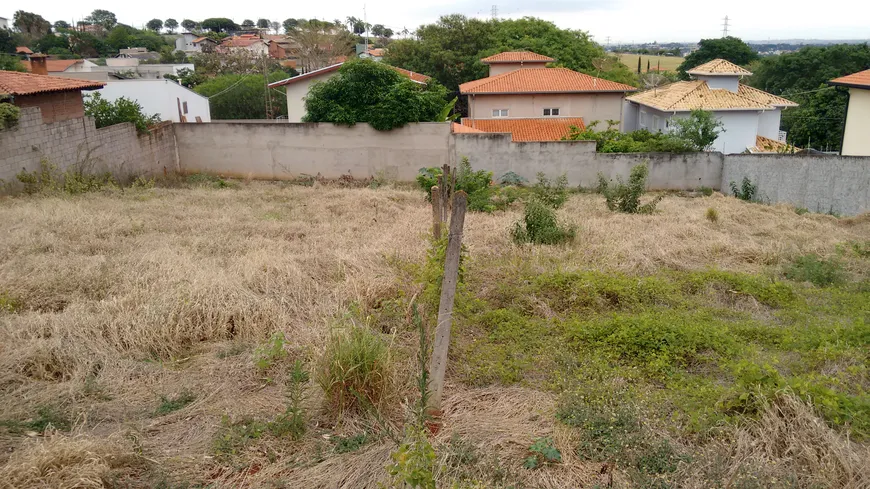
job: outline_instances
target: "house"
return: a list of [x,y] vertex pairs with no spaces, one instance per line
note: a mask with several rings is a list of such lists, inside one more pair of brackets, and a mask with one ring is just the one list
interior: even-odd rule
[[119,50],[119,54],[115,59],[123,58],[130,59],[136,59],[142,61],[158,61],[160,58],[160,53],[152,51],[148,51],[148,49],[144,47],[135,47],[131,48],[124,48]]
[[382,48],[372,48],[367,50],[363,47],[361,53],[358,48],[358,57],[364,59],[371,59],[375,61],[381,61],[385,54],[386,50]]
[[176,51],[182,51],[186,53],[191,53],[212,52],[217,45],[216,41],[210,38],[201,36],[189,32],[185,32],[175,41]]
[[0,29],[9,29],[9,19],[8,19],[4,17],[0,17]]
[[265,56],[269,54],[269,42],[254,34],[243,34],[227,38],[217,46],[217,52],[231,52],[241,50],[245,50],[257,55]]
[[[72,73],[89,72],[94,67],[99,66],[91,61],[80,59],[75,59],[65,60],[44,58],[45,67],[48,72],[42,74],[47,74],[53,76],[57,76],[61,73]],[[22,61],[23,65],[28,72],[33,72],[33,60],[38,56],[34,55],[31,59]]]
[[461,84],[459,88],[462,95],[467,97],[468,117],[463,118],[462,124],[485,132],[511,132],[514,141],[539,141],[558,140],[567,135],[571,126],[583,128],[588,121],[621,120],[623,103],[626,93],[636,91],[635,87],[598,78],[564,68],[547,68],[547,64],[556,60],[533,52],[503,52],[480,60],[489,66],[489,77]]
[[32,50],[25,46],[18,46],[17,45],[15,54],[24,57],[25,59],[29,59],[30,55],[34,54]]
[[852,156],[870,156],[870,69],[828,81],[829,85],[848,88],[848,99],[846,113],[846,120],[841,147],[841,154]]
[[723,131],[713,144],[712,150],[727,154],[742,153],[759,145],[757,136],[776,141],[780,139],[780,124],[782,111],[799,104],[740,83],[742,77],[752,75],[749,71],[726,60],[717,59],[686,71],[693,80],[677,82],[645,91],[626,98],[622,130],[629,131],[644,129],[663,132],[671,130],[673,118],[686,118],[692,110],[699,109],[710,111],[723,123]]
[[[101,82],[68,79],[48,76],[44,74],[25,73],[6,71],[0,71],[0,99],[11,99],[11,103],[21,108],[32,107],[37,107],[41,110],[43,121],[49,123],[84,117],[84,111],[82,91],[98,89],[105,85]],[[35,71],[45,73],[45,68],[41,65],[45,60],[39,56],[33,59]]]
[[[324,81],[335,75],[344,62],[333,64],[333,65],[269,84],[269,88],[274,88],[284,86],[286,90],[286,96],[288,108],[288,122],[302,122],[302,117],[306,114],[304,100],[312,84],[319,81]],[[426,84],[431,77],[395,67],[389,67],[415,82],[421,84]]]
[[130,80],[109,80],[104,87],[98,91],[105,100],[114,101],[122,97],[135,101],[141,105],[144,112],[148,114],[160,114],[160,120],[171,120],[175,122],[211,122],[208,98],[198,94],[174,81],[163,79],[132,79]]

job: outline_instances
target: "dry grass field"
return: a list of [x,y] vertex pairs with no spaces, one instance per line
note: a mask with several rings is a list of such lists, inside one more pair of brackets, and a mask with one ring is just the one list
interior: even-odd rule
[[618,55],[621,62],[632,69],[636,69],[638,56],[641,58],[642,69],[645,73],[648,61],[652,68],[655,68],[660,63],[662,70],[672,71],[676,71],[679,66],[685,59],[681,57],[669,56],[659,56],[641,55],[626,53],[622,53]]
[[[391,481],[386,469],[414,402],[418,332],[412,320],[414,304],[431,332],[435,308],[425,282],[431,211],[419,190],[234,182],[229,187],[207,184],[102,191],[78,196],[36,195],[0,199],[0,474],[1,488],[379,487]],[[870,257],[870,215],[848,218],[796,213],[793,208],[746,203],[730,197],[666,195],[654,215],[626,215],[609,212],[598,194],[574,194],[558,216],[578,227],[574,242],[558,246],[516,246],[507,232],[522,210],[468,214],[464,282],[458,298],[441,431],[433,439],[438,487],[592,487],[611,483],[615,487],[870,487],[870,452],[864,442],[870,433]],[[378,405],[337,416],[317,374],[334,338],[349,328],[363,328],[389,349]],[[810,253],[835,266],[836,283],[822,287],[785,278]],[[304,432],[292,437],[276,428],[296,384],[302,386]],[[560,451],[561,461],[545,459],[536,469],[523,466],[537,440]],[[295,361],[310,373],[310,380],[288,378]],[[718,211],[717,223],[704,217],[710,207]]]

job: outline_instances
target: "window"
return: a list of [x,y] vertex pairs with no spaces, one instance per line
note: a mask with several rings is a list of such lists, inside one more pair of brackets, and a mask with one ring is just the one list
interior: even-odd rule
[[183,107],[183,113],[186,114],[188,113],[188,105],[186,101],[182,103]]
[[492,112],[492,117],[496,118],[501,117],[508,117],[509,111],[508,109],[493,109]]
[[647,113],[643,111],[641,111],[639,115],[639,124],[640,128],[646,128],[647,126]]
[[543,116],[559,116],[560,114],[560,109],[558,108],[544,108],[543,111]]
[[652,129],[654,130],[658,130],[659,128],[659,117],[655,115],[653,117],[653,122]]

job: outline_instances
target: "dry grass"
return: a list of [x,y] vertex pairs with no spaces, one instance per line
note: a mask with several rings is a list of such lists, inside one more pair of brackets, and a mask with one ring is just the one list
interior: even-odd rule
[[[0,200],[0,293],[16,300],[18,311],[0,314],[0,419],[27,420],[42,406],[56,406],[72,418],[87,419],[76,436],[53,435],[36,441],[0,430],[0,484],[16,481],[12,487],[74,487],[104,487],[108,474],[127,466],[132,448],[118,440],[129,433],[158,470],[141,475],[140,485],[210,481],[221,487],[259,487],[273,479],[298,487],[368,487],[383,479],[392,444],[382,437],[355,452],[336,455],[323,435],[365,427],[350,420],[336,428],[319,408],[323,400],[313,387],[309,402],[311,432],[303,441],[267,440],[254,443],[231,467],[211,459],[215,434],[221,429],[221,416],[270,419],[284,410],[283,378],[266,382],[250,361],[253,346],[277,330],[285,333],[292,356],[314,364],[324,350],[336,319],[353,306],[369,312],[384,300],[418,291],[397,272],[397,264],[420,264],[424,261],[429,213],[421,193],[395,189],[304,188],[252,182],[237,189],[158,189],[94,194],[71,198],[45,197]],[[870,237],[870,220],[795,214],[789,207],[753,205],[720,196],[692,199],[666,197],[652,217],[611,214],[596,195],[577,195],[560,212],[560,218],[580,225],[577,240],[568,247],[514,247],[507,232],[519,211],[468,217],[466,238],[473,264],[497,258],[524,261],[537,268],[590,268],[648,274],[662,268],[695,269],[712,266],[755,273],[802,253],[832,254],[836,244]],[[445,404],[445,434],[436,440],[436,447],[445,447],[454,431],[478,447],[482,459],[504,471],[509,480],[539,488],[590,483],[599,467],[579,461],[569,450],[572,434],[553,420],[550,395],[527,389],[509,388],[468,389],[455,384]],[[532,440],[551,435],[565,456],[565,463],[546,471],[523,471],[522,457]],[[178,411],[154,418],[160,398],[186,390],[196,393],[196,401]],[[818,456],[833,478],[855,469],[838,468],[829,454],[803,454],[799,457]],[[413,332],[399,331],[396,349],[413,348]],[[703,217],[711,205],[720,211],[715,226]],[[445,484],[458,478],[457,471],[438,473]],[[772,450],[768,457],[799,456]],[[487,280],[486,269],[474,269],[477,276]],[[414,396],[405,378],[404,397]],[[400,361],[411,366],[410,354]]]

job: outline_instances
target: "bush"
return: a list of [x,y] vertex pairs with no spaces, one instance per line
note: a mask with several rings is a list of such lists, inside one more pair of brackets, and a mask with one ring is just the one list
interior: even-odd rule
[[697,109],[691,111],[689,117],[672,119],[674,130],[673,134],[678,138],[682,140],[690,141],[696,151],[705,151],[709,149],[715,141],[720,133],[725,131],[723,128],[724,124],[714,116],[713,112]]
[[645,193],[646,180],[648,173],[648,168],[644,163],[631,168],[628,184],[623,183],[621,177],[617,176],[617,183],[614,185],[608,182],[602,173],[598,175],[599,179],[598,192],[604,194],[608,210],[636,214],[650,214],[654,212],[657,205],[664,197],[658,196],[646,204],[641,205],[640,197]]
[[20,109],[16,106],[10,103],[5,103],[0,103],[0,130],[5,130],[17,126],[20,116]]
[[388,393],[391,380],[391,360],[388,346],[378,334],[364,327],[353,326],[344,334],[337,334],[333,336],[322,357],[317,374],[317,380],[325,394],[327,402],[334,413],[339,416],[348,411],[360,412],[372,406],[379,407]]
[[41,193],[62,192],[72,194],[78,194],[102,190],[107,187],[113,187],[117,185],[111,173],[107,172],[92,174],[83,170],[81,164],[74,167],[62,173],[44,157],[40,163],[40,169],[32,172],[27,172],[23,170],[15,176],[24,186],[24,192],[30,195]]
[[596,151],[603,153],[669,152],[674,153],[681,153],[698,151],[691,141],[677,137],[669,133],[653,132],[644,129],[625,133],[621,133],[616,126],[618,123],[609,123],[608,129],[604,131],[596,131],[595,128],[600,121],[592,121],[583,131],[573,126],[564,140],[585,140],[596,141]]
[[809,282],[819,287],[824,287],[837,284],[844,282],[845,278],[841,263],[835,259],[827,260],[822,259],[813,253],[805,256],[798,257],[790,267],[785,271],[785,275],[788,279],[800,282]]
[[735,197],[741,200],[748,201],[754,201],[756,197],[757,186],[752,184],[751,180],[748,177],[744,177],[740,188],[738,188],[734,181],[730,182],[730,188]]
[[[457,170],[455,186],[454,191],[465,191],[467,195],[467,208],[472,211],[491,212],[497,207],[493,201],[498,189],[492,185],[492,172],[481,170],[477,171],[473,170],[467,157],[463,157]],[[439,184],[443,169],[435,167],[421,168],[416,179],[420,188],[426,192],[427,200],[431,199],[431,188]]]
[[712,208],[708,208],[705,214],[706,219],[711,222],[714,223],[718,222],[719,218],[719,215],[717,210],[716,209],[711,207]]
[[537,174],[538,182],[532,188],[534,196],[542,203],[554,209],[560,209],[568,199],[568,194],[567,187],[568,183],[566,175],[562,174],[552,183],[542,171]]
[[149,126],[156,124],[160,121],[160,114],[148,115],[144,113],[140,104],[136,101],[121,97],[113,102],[103,99],[99,92],[85,95],[84,102],[85,114],[95,119],[96,128],[100,128],[126,122],[132,123],[140,135],[149,132]]
[[572,240],[576,231],[572,228],[559,227],[555,211],[535,198],[533,198],[526,202],[523,219],[515,223],[511,231],[511,235],[514,241],[519,244],[527,243],[552,245]]

